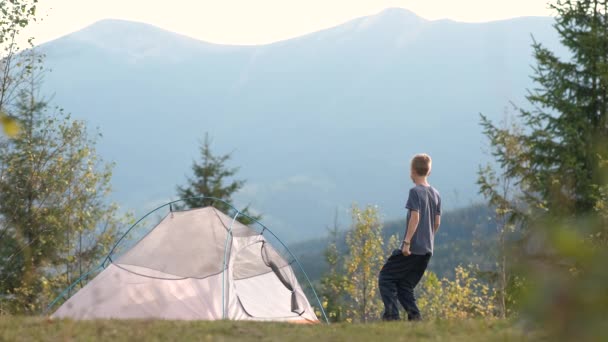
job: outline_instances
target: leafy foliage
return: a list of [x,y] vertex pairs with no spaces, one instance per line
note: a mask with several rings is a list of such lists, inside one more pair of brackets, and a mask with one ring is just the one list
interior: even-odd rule
[[[35,67],[34,61],[40,59],[36,55],[24,53],[19,54],[20,48],[17,42],[21,31],[24,28],[31,22],[36,20],[36,11],[38,0],[13,0],[9,1],[0,1],[0,124],[3,128],[4,134],[10,137],[14,137],[20,132],[20,126],[16,118],[7,114],[9,105],[13,102],[14,98],[18,93],[29,74]],[[28,41],[32,46],[32,37]]]
[[418,294],[418,303],[421,310],[427,318],[452,319],[463,319],[485,317],[493,317],[497,314],[496,307],[496,291],[490,287],[487,283],[475,277],[476,269],[471,266],[467,268],[459,266],[455,270],[455,277],[452,281],[446,278],[439,279],[435,273],[427,271],[417,290]]
[[[506,317],[511,310],[514,298],[508,291],[513,288],[509,285],[516,277],[512,272],[508,255],[512,248],[515,241],[522,238],[521,230],[526,214],[526,207],[521,197],[521,191],[513,178],[509,176],[504,168],[497,171],[489,163],[487,166],[479,169],[477,183],[480,188],[480,193],[488,200],[488,204],[494,208],[494,218],[498,238],[495,244],[490,243],[493,252],[488,253],[496,260],[496,269],[486,271],[486,278],[496,284],[498,306],[501,317]],[[523,130],[513,118],[507,115],[501,125],[501,131],[492,143],[491,150],[494,155],[499,153],[510,159],[516,159],[521,158],[522,146],[516,137],[522,134]]]
[[367,205],[363,210],[353,205],[352,212],[352,226],[346,238],[349,251],[345,263],[345,273],[346,279],[345,290],[350,300],[348,315],[350,320],[362,322],[366,322],[378,317],[381,305],[378,294],[377,275],[384,261],[385,256],[383,247],[384,243],[382,235],[382,225],[377,207]]
[[327,318],[332,322],[342,322],[345,318],[345,299],[344,297],[345,293],[344,284],[346,283],[346,279],[340,268],[342,265],[340,255],[336,246],[336,241],[330,243],[325,252],[325,259],[329,266],[329,270],[321,279],[321,295],[323,308],[327,314]]
[[343,266],[343,258],[338,248],[338,227],[336,221],[333,228],[330,232],[330,242],[325,250],[324,255],[326,261],[329,269],[321,279],[321,288],[322,304],[328,317],[331,322],[339,322],[345,320],[345,288],[346,280],[345,276],[341,270]]
[[551,335],[560,339],[589,341],[602,340],[597,337],[605,335],[608,318],[605,311],[608,306],[608,293],[606,289],[608,278],[605,262],[608,257],[608,248],[602,244],[598,244],[598,238],[595,234],[586,236],[571,227],[585,227],[587,233],[606,229],[605,223],[598,217],[557,223],[553,221],[537,222],[536,229],[543,232],[542,246],[550,248],[551,253],[543,260],[534,259],[522,265],[529,280],[525,289],[523,307],[525,313],[533,318],[535,322],[546,328]]
[[9,116],[4,113],[0,112],[0,124],[2,124],[5,135],[9,137],[14,137],[18,134],[20,130],[20,126],[17,121],[13,118]]
[[[527,96],[533,110],[520,109],[521,126],[526,127],[525,131],[511,132],[507,129],[497,127],[482,116],[484,131],[495,148],[493,155],[506,171],[506,175],[520,184],[528,205],[556,216],[582,215],[591,213],[600,195],[599,185],[608,170],[601,162],[608,156],[608,82],[608,29],[608,5],[605,1],[595,0],[573,1],[555,1],[552,7],[558,14],[555,27],[561,37],[562,44],[570,50],[571,59],[566,61],[560,59],[540,43],[534,41],[533,48],[537,64],[532,77],[537,85]],[[516,140],[519,151],[515,154],[510,154],[507,145],[511,139]]]
[[5,311],[16,313],[38,313],[59,289],[67,286],[99,261],[99,257],[106,253],[118,230],[119,221],[115,220],[117,207],[107,204],[106,197],[110,191],[111,165],[104,165],[95,153],[95,141],[88,136],[84,123],[73,120],[61,110],[50,111],[47,103],[36,98],[37,86],[32,77],[31,89],[20,91],[14,115],[22,124],[22,131],[16,138],[0,140],[0,300]]
[[[517,254],[513,254],[514,261],[526,273],[527,313],[531,314],[555,336],[561,339],[594,339],[606,324],[605,308],[608,304],[608,298],[605,286],[607,274],[604,263],[608,250],[606,243],[606,192],[608,181],[608,86],[608,0],[557,0],[550,5],[557,14],[555,27],[570,55],[565,61],[537,42],[533,44],[536,66],[532,77],[537,86],[528,95],[532,110],[520,109],[519,117],[525,130],[515,130],[497,127],[482,115],[482,126],[491,143],[494,156],[504,170],[503,179],[515,182],[522,193],[525,205],[520,212],[527,233]],[[492,202],[495,197],[482,183],[482,190]],[[512,201],[507,201],[507,208],[518,208]],[[517,153],[512,153],[511,145],[515,146]]]

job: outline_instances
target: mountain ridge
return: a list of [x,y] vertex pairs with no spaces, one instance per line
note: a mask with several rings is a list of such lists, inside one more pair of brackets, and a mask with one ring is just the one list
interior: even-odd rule
[[[408,157],[423,150],[433,156],[435,169],[430,181],[444,193],[445,209],[464,207],[480,198],[475,184],[477,166],[488,158],[481,151],[483,139],[478,122],[480,112],[498,120],[510,102],[525,104],[526,88],[531,87],[531,33],[550,48],[560,47],[548,18],[470,24],[444,21],[427,21],[404,28],[390,19],[404,13],[386,11],[384,24],[358,31],[347,25],[267,45],[206,49],[190,39],[178,49],[159,49],[102,41],[84,44],[68,39],[46,43],[40,47],[47,56],[45,65],[54,71],[47,75],[43,91],[55,94],[54,102],[105,133],[97,148],[104,159],[116,162],[113,198],[124,208],[144,212],[157,203],[175,199],[175,186],[184,183],[193,159],[198,159],[198,143],[206,131],[215,139],[213,149],[218,153],[234,152],[231,166],[241,166],[238,177],[249,180],[235,198],[237,206],[249,205],[264,215],[264,222],[289,240],[318,237],[338,209],[344,216],[352,202],[378,204],[389,218],[401,217],[408,186]],[[126,42],[137,41],[137,33],[125,35]],[[155,41],[152,34],[142,41]]]
[[183,38],[210,46],[242,48],[264,47],[282,43],[293,40],[297,40],[308,36],[338,29],[343,29],[358,25],[369,26],[370,22],[386,20],[393,20],[401,24],[422,23],[426,24],[433,23],[453,23],[458,24],[481,25],[492,23],[499,23],[533,19],[539,19],[554,20],[550,17],[538,16],[526,16],[480,22],[469,22],[454,20],[446,18],[431,20],[426,19],[418,15],[414,12],[405,8],[397,7],[388,7],[374,14],[354,18],[327,28],[317,30],[307,33],[269,43],[259,44],[232,44],[212,42],[190,36],[186,34],[173,31],[161,27],[154,24],[138,21],[114,18],[107,18],[96,21],[80,29],[39,45],[39,47],[59,41],[65,38],[74,38],[90,32],[101,31],[107,31],[108,26],[114,29],[118,26],[122,26],[123,29],[132,29],[136,28],[171,34],[177,37]]

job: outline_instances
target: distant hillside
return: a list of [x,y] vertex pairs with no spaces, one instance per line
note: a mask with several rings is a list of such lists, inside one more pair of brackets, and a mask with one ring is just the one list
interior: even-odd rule
[[214,139],[213,147],[217,153],[233,152],[233,166],[241,166],[239,176],[248,180],[247,186],[236,197],[237,206],[247,205],[264,214],[264,222],[286,240],[293,241],[321,237],[336,208],[344,214],[352,202],[378,204],[389,218],[400,217],[408,186],[408,159],[416,152],[426,151],[434,157],[433,184],[442,191],[446,210],[463,207],[478,199],[475,183],[477,166],[484,161],[478,113],[499,119],[510,101],[523,105],[527,87],[531,87],[531,35],[551,48],[559,46],[549,18],[525,18],[477,24],[461,23],[447,20],[429,21],[403,9],[390,9],[373,16],[360,18],[330,29],[273,44],[258,46],[224,46],[202,42],[145,24],[109,19],[41,46],[51,73],[46,77],[45,92],[54,95],[54,102],[104,133],[98,149],[107,160],[117,162],[113,180],[114,198],[123,208],[142,213],[157,204],[175,198],[175,185],[183,183],[198,152],[198,142],[207,131]]
[[[451,276],[456,266],[461,265],[475,264],[488,267],[494,262],[489,255],[485,255],[488,246],[496,242],[496,229],[492,218],[492,212],[485,205],[474,205],[469,207],[451,211],[443,215],[440,230],[435,239],[435,250],[429,268],[441,276]],[[330,242],[329,238],[325,237],[294,244],[290,247],[292,251],[300,261],[311,279],[316,282],[327,270],[324,254],[325,249]],[[385,241],[395,233],[402,239],[405,229],[405,219],[401,220],[385,222],[383,232]],[[346,234],[343,230],[337,239],[339,251],[343,253],[347,251],[345,240]],[[485,245],[486,248],[474,248],[474,244]]]

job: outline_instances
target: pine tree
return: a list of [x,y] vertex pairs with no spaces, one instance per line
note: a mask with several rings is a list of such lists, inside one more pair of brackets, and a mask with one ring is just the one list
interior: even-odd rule
[[495,157],[507,171],[506,175],[518,183],[531,207],[550,213],[554,216],[578,216],[592,213],[601,196],[600,187],[604,183],[608,166],[600,162],[608,158],[608,2],[598,0],[556,1],[551,7],[557,12],[555,28],[561,37],[561,42],[570,52],[569,59],[562,59],[538,42],[534,41],[533,45],[536,64],[532,78],[536,84],[527,97],[533,109],[520,109],[520,117],[525,131],[514,136],[523,150],[517,157],[509,156],[504,149],[505,142],[513,134],[496,126],[482,115],[482,123],[485,133],[496,148]]
[[[557,0],[551,6],[557,15],[555,27],[569,53],[566,58],[560,58],[535,40],[533,44],[536,65],[532,78],[537,85],[528,94],[531,109],[520,109],[519,118],[522,132],[498,127],[482,116],[484,132],[490,141],[494,156],[505,171],[503,176],[517,186],[523,195],[525,205],[519,208],[511,202],[502,207],[518,211],[513,217],[518,216],[526,229],[520,253],[511,255],[524,271],[524,284],[535,284],[526,288],[526,309],[529,317],[536,317],[551,337],[569,340],[583,339],[598,335],[606,324],[605,309],[608,297],[604,288],[588,284],[602,284],[606,282],[605,262],[608,252],[606,245],[608,230],[606,223],[606,205],[608,197],[608,45],[608,0]],[[518,153],[510,154],[509,144],[517,146]],[[481,189],[492,198],[496,189]]]
[[[211,147],[212,142],[208,134],[205,134],[205,138],[200,148],[200,155],[201,159],[200,163],[193,162],[192,169],[194,176],[193,178],[188,178],[186,186],[177,186],[177,193],[180,199],[183,199],[183,204],[178,206],[179,209],[183,209],[196,208],[208,206],[213,206],[221,210],[226,213],[231,212],[231,207],[215,199],[223,200],[228,203],[232,203],[232,196],[244,186],[245,181],[233,179],[240,168],[229,168],[226,164],[232,158],[231,154],[220,155],[216,155],[212,152]],[[243,209],[240,212],[256,220],[260,220],[261,216],[256,216],[249,212],[248,206]],[[247,224],[255,221],[245,216],[239,216],[237,219],[241,222]]]

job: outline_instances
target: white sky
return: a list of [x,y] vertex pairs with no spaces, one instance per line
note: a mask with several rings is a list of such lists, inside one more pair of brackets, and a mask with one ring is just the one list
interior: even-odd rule
[[43,20],[27,30],[25,34],[36,37],[36,45],[80,29],[99,20],[107,18],[123,19],[149,23],[171,31],[181,33],[204,41],[227,44],[262,44],[290,38],[334,26],[354,18],[377,13],[388,7],[400,7],[408,9],[427,19],[440,19],[447,18],[459,21],[472,22],[490,21],[523,16],[544,16],[551,15],[547,5],[547,0],[169,0],[40,0],[38,13]]

